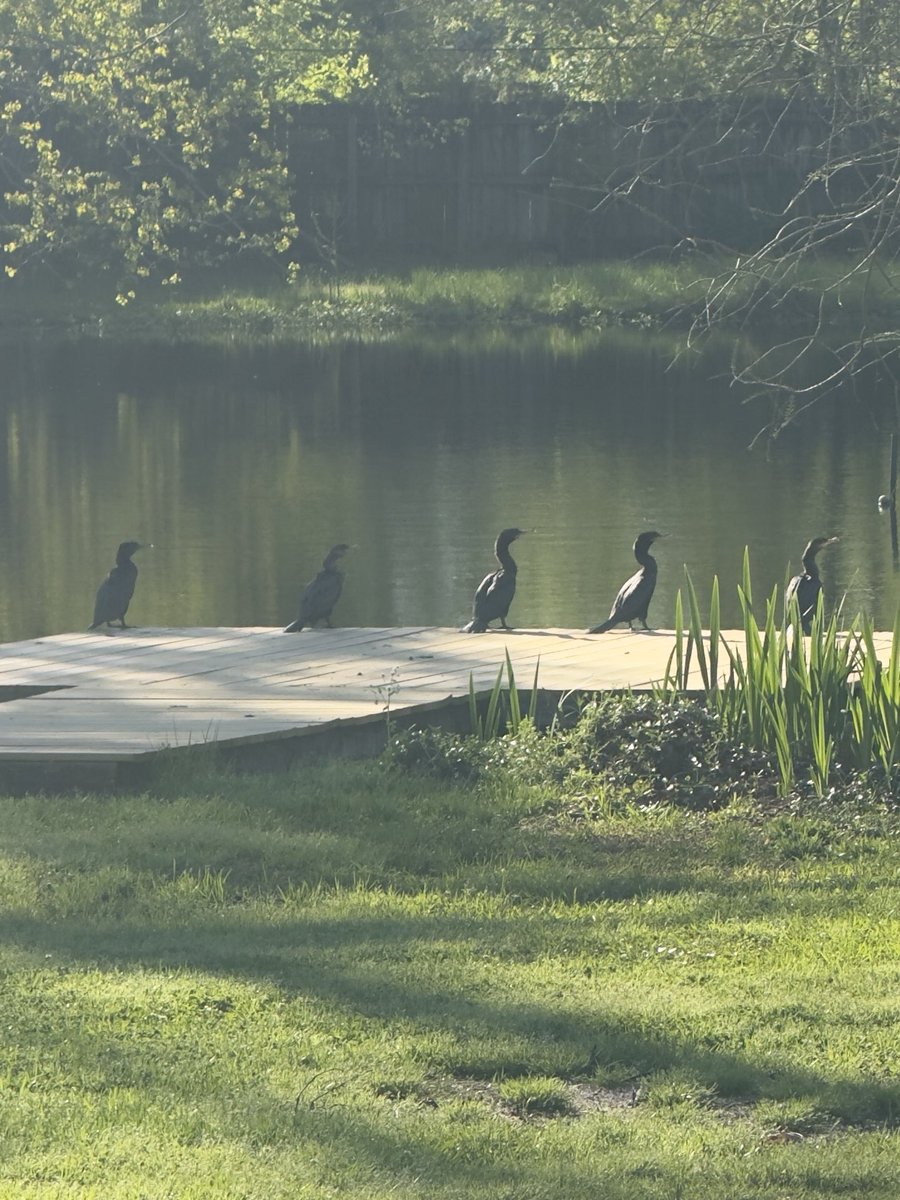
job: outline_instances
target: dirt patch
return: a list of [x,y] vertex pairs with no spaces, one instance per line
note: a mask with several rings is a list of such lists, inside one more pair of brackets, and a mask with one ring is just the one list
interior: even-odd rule
[[[482,1103],[498,1115],[512,1119],[520,1119],[501,1096],[499,1085],[492,1081],[467,1077],[443,1077],[410,1084],[396,1083],[381,1083],[374,1088],[377,1094],[393,1100],[414,1100],[422,1104],[434,1107],[454,1101],[467,1100]],[[560,1080],[560,1087],[565,1089],[571,1104],[572,1116],[576,1118],[599,1112],[621,1111],[634,1107],[638,1100],[638,1093],[631,1084],[608,1087],[586,1082],[567,1082]]]

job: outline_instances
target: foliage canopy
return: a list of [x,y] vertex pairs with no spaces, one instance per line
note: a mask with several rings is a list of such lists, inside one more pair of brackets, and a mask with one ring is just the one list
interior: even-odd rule
[[[5,272],[10,276],[43,265],[71,278],[106,271],[124,303],[146,278],[175,282],[187,268],[262,256],[285,266],[298,236],[292,181],[305,166],[290,157],[298,105],[347,102],[398,114],[424,99],[452,106],[500,100],[549,115],[548,138],[576,125],[587,107],[631,105],[626,135],[632,159],[612,177],[585,154],[576,183],[586,206],[598,210],[611,203],[639,203],[649,190],[678,186],[708,192],[746,151],[747,138],[771,145],[788,114],[808,126],[805,143],[764,208],[749,200],[747,220],[757,239],[751,249],[716,229],[716,251],[735,254],[735,268],[714,280],[696,333],[725,315],[750,317],[798,292],[798,271],[822,251],[847,255],[847,276],[872,274],[895,256],[900,237],[899,0],[713,0],[701,6],[677,0],[422,0],[405,6],[374,6],[370,0],[108,0],[0,0],[0,218]],[[859,336],[837,351],[832,369],[816,374],[815,394],[877,363],[893,373],[898,340],[862,314]],[[763,356],[741,372],[748,382],[794,391],[791,369],[818,350],[827,321],[827,296],[789,352]]]
[[0,10],[0,103],[3,185],[6,202],[4,257],[8,276],[32,264],[52,262],[60,271],[103,268],[121,285],[151,276],[175,279],[183,262],[212,263],[248,250],[268,254],[283,252],[296,232],[286,166],[287,106],[300,101],[341,98],[365,81],[367,67],[345,18],[312,4],[283,0],[266,6],[248,6],[238,0],[183,4],[116,0],[100,5],[49,0],[3,0]]

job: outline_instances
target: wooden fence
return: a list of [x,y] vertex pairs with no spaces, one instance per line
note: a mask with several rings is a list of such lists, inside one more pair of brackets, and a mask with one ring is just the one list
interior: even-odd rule
[[[608,256],[676,246],[689,238],[741,248],[755,241],[820,159],[827,127],[815,109],[762,100],[733,111],[701,103],[648,111],[631,105],[586,109],[564,117],[524,113],[499,105],[463,111],[425,110],[394,116],[336,106],[299,109],[290,127],[290,156],[305,257],[344,258],[374,252],[459,258],[530,254],[539,261]],[[805,202],[818,203],[812,191]]]

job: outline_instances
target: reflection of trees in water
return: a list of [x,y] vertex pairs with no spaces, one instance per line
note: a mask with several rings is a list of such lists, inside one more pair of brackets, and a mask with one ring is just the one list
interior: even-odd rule
[[747,450],[760,416],[734,402],[715,364],[671,366],[671,344],[643,333],[587,338],[568,354],[549,338],[501,339],[468,354],[463,343],[234,348],[74,345],[19,356],[0,415],[8,446],[0,465],[1,619],[5,638],[85,628],[96,584],[120,540],[152,540],[131,614],[136,624],[282,624],[294,614],[300,589],[319,566],[323,547],[341,539],[356,544],[338,619],[346,624],[459,624],[465,619],[497,529],[512,522],[536,531],[522,547],[516,624],[582,626],[597,616],[599,599],[631,568],[631,541],[642,527],[667,531],[653,616],[655,624],[668,624],[685,562],[700,590],[718,572],[727,620],[745,543],[761,587],[783,582],[787,564],[807,537],[825,528],[844,535],[824,574],[827,599],[849,584],[849,603],[891,620],[895,599],[886,522],[876,512],[883,444],[876,430],[845,410],[817,411],[815,425],[789,429],[771,446]]

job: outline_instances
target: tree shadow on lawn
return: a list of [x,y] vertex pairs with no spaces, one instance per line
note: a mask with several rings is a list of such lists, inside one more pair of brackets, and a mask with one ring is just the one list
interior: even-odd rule
[[[696,890],[698,843],[659,830],[624,847],[618,839],[574,837],[516,827],[498,832],[490,823],[492,814],[405,811],[386,813],[372,806],[355,817],[344,809],[339,814],[266,812],[248,815],[238,806],[217,824],[215,811],[178,811],[148,802],[143,811],[129,813],[126,827],[105,827],[103,809],[94,806],[65,825],[43,811],[34,823],[10,818],[2,840],[7,854],[43,863],[64,872],[112,869],[169,876],[198,869],[227,875],[229,894],[245,889],[250,894],[305,887],[351,886],[358,880],[417,892],[426,887],[466,889],[476,887],[490,893],[514,891],[522,900],[616,900],[646,895]],[[715,886],[721,891],[726,879],[723,871]]]
[[[157,1061],[148,1069],[146,1047],[132,1037],[90,1034],[90,1023],[69,1005],[70,1026],[53,1029],[73,1062],[97,1067],[78,1071],[78,1088],[65,1088],[63,1103],[73,1108],[68,1142],[61,1148],[47,1132],[40,1133],[50,1171],[55,1155],[62,1153],[71,1172],[81,1156],[90,1156],[92,1172],[105,1170],[77,1124],[78,1092],[87,1094],[89,1104],[110,1091],[139,1091],[150,1129],[146,1141],[173,1139],[177,1144],[177,1160],[185,1161],[196,1144],[213,1154],[217,1145],[241,1148],[241,1159],[257,1162],[254,1194],[265,1188],[268,1155],[296,1154],[295,1187],[321,1185],[323,1195],[388,1195],[405,1188],[401,1194],[437,1197],[585,1197],[603,1196],[605,1200],[660,1200],[684,1196],[677,1140],[670,1151],[640,1141],[623,1155],[621,1134],[615,1139],[616,1155],[609,1165],[600,1142],[597,1153],[579,1153],[532,1138],[519,1138],[520,1122],[489,1123],[493,1114],[473,1101],[441,1114],[441,1103],[424,1106],[409,1101],[398,1114],[396,1102],[373,1089],[360,1097],[358,1079],[341,1080],[338,1066],[322,1088],[308,1087],[308,1072],[299,1069],[295,1095],[275,1092],[268,1081],[266,1062],[247,1062],[245,1077],[220,1083],[204,1057],[199,1070],[156,1038]],[[19,1047],[34,1063],[49,1057],[42,1037]],[[151,1114],[155,1108],[170,1114],[170,1124],[155,1132]],[[16,1156],[12,1146],[8,1148],[7,1170],[14,1179]],[[50,1094],[46,1103],[49,1112],[60,1099]],[[198,1089],[203,1095],[202,1106],[195,1100]],[[167,1182],[164,1169],[155,1181]],[[190,1115],[180,1116],[186,1104]]]
[[[139,796],[110,823],[103,802],[67,803],[65,824],[59,820],[58,799],[26,798],[3,815],[3,845],[7,855],[47,865],[53,871],[83,874],[92,871],[136,872],[168,877],[197,869],[226,876],[229,896],[316,887],[352,886],[358,881],[415,893],[427,888],[464,892],[474,889],[540,903],[614,901],[710,890],[720,899],[748,902],[747,866],[783,870],[788,865],[753,831],[730,858],[710,846],[710,832],[688,815],[682,824],[648,822],[638,833],[623,835],[568,820],[537,822],[476,804],[452,791],[433,800],[404,795],[395,808],[373,795],[341,795],[332,808],[318,796],[304,808],[304,798],[283,783],[264,793],[256,782],[248,797],[169,803]],[[834,885],[848,896],[854,884],[847,878]],[[758,891],[749,897],[750,904],[763,905]]]
[[[429,1069],[451,1076],[485,1078],[548,1074],[563,1079],[591,1076],[612,1069],[633,1080],[658,1071],[685,1071],[715,1087],[720,1095],[760,1098],[803,1097],[848,1122],[895,1121],[900,1108],[900,1086],[828,1078],[802,1067],[763,1068],[741,1054],[710,1047],[704,1038],[648,1030],[640,1014],[622,1020],[605,1012],[602,970],[597,972],[595,994],[567,1006],[565,977],[546,1002],[518,999],[519,978],[515,975],[504,985],[502,960],[483,966],[485,948],[516,944],[522,921],[492,917],[474,920],[465,916],[410,917],[393,915],[304,921],[284,918],[272,923],[242,920],[231,927],[220,918],[183,927],[123,922],[89,925],[72,918],[53,921],[10,917],[0,922],[0,939],[31,955],[52,956],[56,965],[127,969],[203,971],[221,978],[273,985],[289,997],[336,1009],[336,1020],[361,1017],[383,1025],[388,1039],[401,1021],[407,1028],[404,1036],[446,1035],[437,1042],[453,1049],[437,1051]],[[458,947],[450,964],[440,962],[431,985],[424,978],[423,945],[453,943]],[[479,964],[466,985],[466,961]]]
[[[697,926],[731,916],[743,921],[802,913],[812,920],[858,911],[861,895],[896,884],[893,863],[888,861],[877,878],[868,877],[865,889],[843,859],[824,889],[819,878],[804,878],[798,864],[774,860],[766,865],[750,858],[736,864],[718,861],[695,844],[674,845],[662,831],[655,845],[642,842],[622,846],[615,837],[572,845],[564,839],[536,840],[530,851],[523,842],[494,857],[483,858],[485,841],[472,829],[470,842],[453,862],[441,862],[436,848],[433,872],[427,869],[428,850],[405,866],[403,850],[387,840],[380,845],[363,832],[357,837],[322,834],[316,830],[260,836],[218,830],[211,823],[192,830],[194,841],[181,840],[178,828],[128,832],[131,844],[114,833],[107,840],[86,830],[59,830],[50,845],[45,830],[12,832],[2,840],[8,856],[27,864],[41,864],[42,887],[55,888],[57,880],[77,878],[78,904],[92,888],[97,894],[91,908],[99,915],[127,914],[130,894],[145,876],[159,880],[200,874],[220,878],[229,903],[263,896],[355,888],[360,884],[412,896],[433,890],[437,895],[467,897],[477,890],[490,902],[577,906],[657,900],[662,903],[666,929]],[[758,879],[746,873],[754,865],[760,869]],[[120,906],[115,895],[122,890],[126,897]]]

